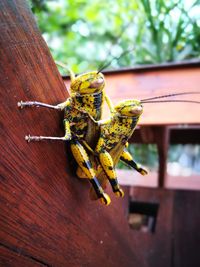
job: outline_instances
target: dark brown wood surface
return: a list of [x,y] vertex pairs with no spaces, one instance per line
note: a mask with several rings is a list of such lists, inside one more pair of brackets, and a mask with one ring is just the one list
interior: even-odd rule
[[128,198],[121,200],[115,199],[114,195],[108,190],[111,195],[112,203],[108,208],[89,200],[89,184],[85,181],[77,179],[70,171],[68,157],[63,143],[26,143],[24,139],[25,134],[63,136],[62,121],[62,114],[52,110],[34,108],[21,110],[17,108],[17,102],[21,100],[36,100],[53,104],[64,101],[67,96],[67,92],[47,47],[38,30],[32,14],[24,0],[0,0],[0,82],[1,104],[0,108],[1,124],[1,162],[0,169],[1,175],[0,196],[0,241],[1,245],[0,266],[7,266],[88,266],[129,267],[146,266],[144,258],[138,256],[137,239],[127,225],[126,211],[128,204]]
[[32,257],[27,257],[27,255],[21,255],[21,250],[17,248],[11,250],[9,246],[8,248],[4,245],[0,245],[0,263],[2,267],[6,266],[7,267],[20,267],[24,266],[35,267],[43,267],[47,266],[46,264],[39,261],[36,258]]
[[132,189],[131,197],[134,201],[138,201],[150,203],[155,203],[159,204],[159,207],[155,232],[154,234],[148,232],[146,233],[134,230],[134,234],[138,237],[138,246],[142,249],[139,251],[140,257],[144,258],[148,262],[149,266],[154,267],[154,266],[159,267],[176,267],[170,264],[171,258],[171,244],[172,228],[173,206],[173,196],[174,192],[160,189],[134,188],[136,189]]
[[151,267],[200,267],[200,253],[199,255],[200,239],[199,227],[200,219],[199,207],[200,199],[200,192],[176,191],[161,189],[133,188],[131,191],[132,199],[136,201],[159,204],[159,207],[156,226],[156,230],[154,234],[150,233],[142,233],[139,231],[133,230],[138,238],[137,244],[141,249],[138,254],[145,259]]
[[[168,126],[169,134],[169,143],[172,144],[200,144],[200,124],[196,124],[198,125],[191,125],[180,127],[180,125]],[[129,141],[131,143],[142,143],[147,144],[152,143],[156,143],[156,133],[158,130],[160,126],[156,126],[150,125],[149,126],[145,126],[137,127],[133,135]]]
[[200,255],[199,251],[200,245],[200,233],[199,229],[200,221],[200,192],[177,191],[175,195],[174,201],[174,205],[173,214],[174,214],[173,221],[173,242],[172,247],[174,251],[173,264],[178,267],[196,267],[200,266]]

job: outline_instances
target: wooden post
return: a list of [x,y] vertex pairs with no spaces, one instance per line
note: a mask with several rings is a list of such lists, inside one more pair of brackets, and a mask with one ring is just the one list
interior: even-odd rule
[[0,221],[0,266],[7,266],[97,266],[146,266],[145,259],[137,253],[137,240],[129,228],[125,214],[128,206],[128,196],[124,200],[116,199],[113,193],[109,190],[113,203],[108,207],[101,206],[98,202],[89,201],[89,183],[72,176],[70,171],[64,144],[54,142],[32,143],[28,144],[24,139],[25,134],[63,136],[62,121],[62,114],[54,110],[31,108],[21,110],[17,108],[17,102],[21,100],[35,100],[52,104],[60,103],[68,97],[67,92],[47,47],[37,27],[33,16],[25,0],[0,0],[0,81],[1,103],[0,107],[1,125],[1,136],[0,145],[1,149],[0,180],[0,208],[1,212]]
[[164,186],[166,178],[167,164],[167,160],[169,141],[169,130],[167,126],[156,126],[155,129],[155,138],[158,150],[159,161],[158,178],[158,186],[162,188]]

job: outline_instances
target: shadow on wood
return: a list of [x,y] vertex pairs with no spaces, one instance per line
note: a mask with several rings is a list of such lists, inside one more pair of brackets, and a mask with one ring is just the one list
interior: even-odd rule
[[33,17],[25,1],[16,0],[11,1],[3,0],[0,4],[0,56],[1,60],[0,73],[1,101],[1,181],[1,210],[0,229],[1,251],[0,258],[1,266],[116,266],[145,266],[144,259],[139,259],[137,255],[137,241],[127,224],[126,211],[128,199],[122,200],[115,199],[114,195],[110,192],[112,199],[112,204],[108,207],[101,206],[96,202],[91,202],[88,196],[90,185],[74,177],[70,173],[64,143],[35,143],[27,144],[24,139],[25,134],[59,136],[64,134],[62,128],[62,114],[54,110],[38,109],[29,109],[19,110],[16,103],[21,100],[34,100],[54,104],[64,101],[67,96],[67,92],[47,47],[38,30]]

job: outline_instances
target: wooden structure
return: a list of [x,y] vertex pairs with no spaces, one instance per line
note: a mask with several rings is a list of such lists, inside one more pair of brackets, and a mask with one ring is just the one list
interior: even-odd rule
[[[166,223],[172,218],[170,214],[165,218],[165,209],[172,211],[172,203],[168,197],[174,193],[170,192],[165,195],[158,194],[158,201],[164,201],[162,211],[159,215],[158,233],[156,237],[142,235],[131,230],[127,224],[128,202],[128,189],[125,200],[115,199],[112,194],[112,205],[106,208],[90,201],[88,197],[88,184],[76,178],[70,170],[64,143],[39,143],[27,144],[24,139],[25,134],[63,135],[62,124],[62,114],[52,110],[38,109],[19,110],[16,103],[21,100],[37,100],[53,104],[61,102],[68,96],[64,85],[50,54],[48,49],[37,28],[32,14],[25,0],[1,0],[0,5],[0,85],[2,100],[0,109],[1,119],[1,160],[0,171],[1,175],[0,184],[0,266],[4,267],[39,266],[74,266],[137,267],[184,266],[186,254],[189,258],[193,256],[193,262],[198,262],[198,257],[194,256],[195,250],[194,242],[198,242],[198,224],[192,223],[188,219],[185,225],[187,232],[186,239],[192,238],[188,230],[195,232],[195,241],[191,240],[188,246],[182,245],[183,231],[178,227],[179,217],[176,217],[175,228],[180,238],[174,243],[167,242],[173,237],[174,232],[169,231],[171,225]],[[189,212],[189,205],[178,205],[184,199],[180,198],[177,203],[181,221],[184,217],[183,211]],[[193,208],[199,201],[199,195],[192,195],[192,199],[188,199]],[[145,193],[138,192],[135,198],[145,198]],[[197,211],[189,216],[194,222]],[[152,200],[157,199],[153,194]],[[168,241],[164,240],[167,234]]]
[[149,232],[143,233],[140,231],[133,230],[134,234],[137,239],[137,245],[139,248],[139,255],[145,259],[149,267],[198,267],[200,263],[200,256],[199,252],[200,238],[199,229],[200,215],[199,211],[200,193],[199,191],[192,191],[157,189],[153,189],[136,187],[131,189],[131,199],[135,202],[141,201],[145,203],[155,203],[159,204],[155,233],[153,234]]

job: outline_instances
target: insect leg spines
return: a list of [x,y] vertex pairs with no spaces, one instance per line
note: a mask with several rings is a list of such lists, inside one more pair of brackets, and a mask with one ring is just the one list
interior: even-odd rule
[[107,176],[112,187],[113,191],[117,197],[122,197],[124,196],[124,192],[123,191],[120,187],[118,183],[116,173],[114,167],[113,161],[111,156],[110,155],[106,150],[101,150],[99,154],[99,158],[101,165],[105,172]]
[[74,157],[77,163],[82,170],[88,178],[94,189],[98,197],[103,204],[108,205],[109,205],[111,201],[109,196],[105,193],[104,192],[97,179],[96,176],[94,169],[93,169],[87,153],[82,145],[75,139],[74,138],[71,142],[71,150]]
[[142,175],[146,175],[149,173],[146,170],[142,168],[142,166],[134,161],[130,153],[125,149],[124,149],[120,157],[120,160],[127,164],[129,166],[133,168],[137,171]]

